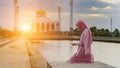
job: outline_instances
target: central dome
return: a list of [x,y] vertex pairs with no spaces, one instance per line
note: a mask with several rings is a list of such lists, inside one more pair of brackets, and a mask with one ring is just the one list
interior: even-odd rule
[[46,11],[43,9],[39,9],[36,13],[36,15],[42,17],[46,17]]

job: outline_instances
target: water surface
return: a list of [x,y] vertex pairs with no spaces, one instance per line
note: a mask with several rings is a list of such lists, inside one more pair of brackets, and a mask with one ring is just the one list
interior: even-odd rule
[[[77,48],[77,46],[71,46],[71,45],[70,43],[74,42],[79,42],[77,41],[60,40],[39,40],[40,43],[34,43],[34,44],[38,49],[44,56],[47,60],[52,61],[65,61],[69,60],[70,57],[76,52]],[[120,44],[116,43],[112,43],[100,42],[93,42],[92,47],[92,52],[94,55],[95,61],[100,61],[107,64],[114,66],[118,68],[120,68],[120,52],[119,54],[120,50]]]

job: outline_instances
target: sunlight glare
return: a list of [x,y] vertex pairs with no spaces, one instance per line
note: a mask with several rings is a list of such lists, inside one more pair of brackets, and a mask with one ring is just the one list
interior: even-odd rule
[[27,24],[23,24],[25,25],[21,25],[19,28],[19,30],[25,32],[30,31],[30,26]]

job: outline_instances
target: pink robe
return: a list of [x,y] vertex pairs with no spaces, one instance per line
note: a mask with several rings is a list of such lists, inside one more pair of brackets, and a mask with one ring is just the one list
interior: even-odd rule
[[[68,62],[71,63],[93,63],[94,62],[94,58],[91,52],[92,36],[91,33],[89,29],[87,27],[84,23],[85,22],[81,23],[85,25],[83,25],[81,26],[86,28],[83,29],[83,31],[80,38],[80,42],[76,44],[78,45],[78,47],[77,52],[72,56]],[[79,25],[81,25],[81,24],[80,22]],[[79,27],[78,25],[77,27]]]

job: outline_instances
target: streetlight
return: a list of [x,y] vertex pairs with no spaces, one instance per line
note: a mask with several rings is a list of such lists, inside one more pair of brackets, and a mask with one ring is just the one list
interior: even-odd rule
[[111,33],[111,37],[113,37],[113,32],[112,31],[113,27],[112,24],[113,26],[112,22],[112,18],[110,18],[110,22],[111,28],[110,27]]

